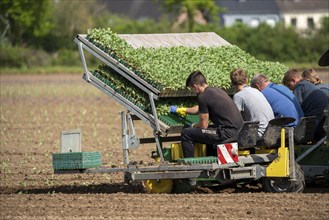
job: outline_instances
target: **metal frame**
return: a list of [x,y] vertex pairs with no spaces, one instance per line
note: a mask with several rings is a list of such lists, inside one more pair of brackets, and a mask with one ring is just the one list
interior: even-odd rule
[[201,177],[217,178],[220,181],[223,175],[226,180],[234,180],[251,178],[258,179],[265,176],[265,167],[260,164],[268,164],[277,158],[277,154],[259,154],[257,155],[239,156],[239,162],[219,165],[218,163],[206,164],[192,164],[188,165],[175,163],[161,163],[155,166],[147,166],[129,165],[125,168],[108,168],[110,167],[93,168],[81,170],[55,170],[56,174],[90,173],[113,173],[122,172],[127,174],[131,177],[124,180],[128,182],[129,179],[134,180],[157,179],[183,179]]
[[82,61],[84,70],[85,72],[87,71],[87,67],[85,59],[82,48],[87,50],[89,52],[94,56],[109,66],[138,87],[147,93],[151,92],[154,93],[154,98],[158,99],[158,95],[160,91],[149,84],[143,79],[138,76],[122,64],[97,47],[91,43],[86,39],[85,40],[85,35],[77,35],[77,36],[74,41],[78,44],[80,56]]

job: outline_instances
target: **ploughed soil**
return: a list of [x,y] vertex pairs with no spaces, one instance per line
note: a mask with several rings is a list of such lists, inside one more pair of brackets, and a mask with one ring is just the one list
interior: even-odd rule
[[[304,193],[266,193],[262,191],[260,183],[244,185],[234,185],[195,189],[191,193],[181,194],[146,194],[140,182],[129,184],[123,183],[123,173],[103,174],[68,174],[62,175],[54,174],[52,167],[52,153],[60,153],[60,132],[64,130],[80,129],[82,133],[82,151],[100,151],[102,155],[102,162],[104,166],[122,166],[121,127],[121,122],[119,114],[124,108],[100,91],[83,80],[81,75],[30,75],[18,76],[1,74],[0,79],[1,99],[0,124],[0,219],[329,219],[329,185],[326,181],[308,185]],[[145,164],[152,163],[151,152],[156,149],[154,144],[142,145],[129,153],[130,160]],[[142,122],[135,122],[137,137],[152,137],[152,130]]]

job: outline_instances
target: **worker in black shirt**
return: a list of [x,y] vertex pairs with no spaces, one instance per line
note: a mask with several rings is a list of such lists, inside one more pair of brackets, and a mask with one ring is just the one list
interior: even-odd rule
[[[226,92],[218,88],[209,87],[203,74],[199,71],[193,71],[186,80],[186,87],[190,88],[198,96],[197,99],[198,105],[190,108],[177,108],[177,106],[171,106],[170,112],[182,115],[191,114],[199,114],[199,123],[183,128],[181,135],[183,154],[185,158],[192,157],[194,156],[194,143],[198,143],[210,145],[222,143],[226,140],[236,136],[243,123],[243,119],[236,105]],[[209,127],[209,119],[214,124]]]

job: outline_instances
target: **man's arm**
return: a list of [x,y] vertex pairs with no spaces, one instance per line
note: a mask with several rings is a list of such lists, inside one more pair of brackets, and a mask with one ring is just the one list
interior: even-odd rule
[[193,127],[200,128],[207,128],[208,126],[209,118],[209,114],[207,113],[205,114],[199,114],[199,123],[193,125]]
[[299,84],[298,86],[298,84],[294,87],[293,92],[293,93],[301,106],[302,102],[303,104],[304,99],[303,95],[304,91],[304,86]]
[[186,111],[187,114],[198,114],[199,110],[199,108],[197,104],[196,106],[190,107],[192,108],[187,108]]
[[240,112],[243,112],[244,110],[243,99],[239,96],[235,94],[233,97],[233,100],[237,107]]

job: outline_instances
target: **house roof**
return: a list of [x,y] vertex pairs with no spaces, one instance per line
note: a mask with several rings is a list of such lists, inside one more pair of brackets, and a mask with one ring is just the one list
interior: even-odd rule
[[226,10],[223,14],[277,14],[279,13],[279,9],[277,4],[275,0],[216,0],[217,5],[221,7],[226,8]]
[[327,0],[276,0],[278,5],[278,6],[282,12],[295,12],[323,11],[328,12],[329,15],[329,1]]
[[160,18],[163,13],[161,7],[161,3],[157,1],[145,0],[97,0],[100,2],[106,5],[110,12],[112,12],[118,14],[125,15],[133,19],[137,19],[150,18],[157,20]]

